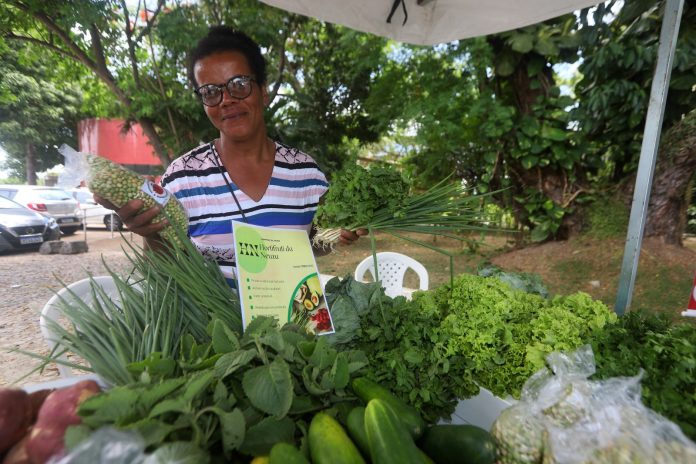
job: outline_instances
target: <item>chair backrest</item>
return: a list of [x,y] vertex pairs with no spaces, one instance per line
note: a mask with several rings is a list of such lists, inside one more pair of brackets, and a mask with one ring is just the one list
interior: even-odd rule
[[[393,252],[380,252],[376,253],[379,279],[381,284],[385,289],[385,294],[391,297],[402,295],[404,289],[403,285],[405,273],[409,268],[414,270],[420,279],[419,290],[428,290],[429,281],[428,272],[422,264],[409,256]],[[365,273],[369,272],[374,279],[375,275],[374,268],[374,260],[372,254],[363,260],[356,268],[354,276],[355,280],[363,282]]]
[[[40,326],[41,332],[51,352],[61,339],[52,329],[48,322],[49,320],[58,322],[62,310],[63,300],[69,304],[77,298],[86,302],[93,302],[91,282],[93,281],[103,288],[110,300],[118,304],[120,301],[120,295],[116,286],[111,276],[95,276],[97,277],[88,278],[75,282],[60,290],[48,301],[41,311],[40,322]],[[67,366],[58,363],[57,365],[59,372],[62,377],[69,377],[73,376],[71,369]],[[68,360],[64,353],[58,358],[64,360]]]

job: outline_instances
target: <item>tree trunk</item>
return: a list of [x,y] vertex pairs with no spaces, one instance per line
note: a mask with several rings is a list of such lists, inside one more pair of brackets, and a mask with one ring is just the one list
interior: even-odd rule
[[161,162],[163,167],[166,168],[170,164],[171,160],[164,147],[152,121],[148,119],[139,119],[138,122],[141,126],[145,135],[147,136],[150,143]]
[[37,185],[36,168],[36,161],[34,145],[31,142],[27,142],[25,146],[25,157],[26,177],[28,185]]
[[684,118],[665,132],[661,141],[652,185],[644,236],[660,237],[665,243],[682,246],[682,236],[685,230],[687,199],[687,189],[696,169],[696,109],[689,111]]

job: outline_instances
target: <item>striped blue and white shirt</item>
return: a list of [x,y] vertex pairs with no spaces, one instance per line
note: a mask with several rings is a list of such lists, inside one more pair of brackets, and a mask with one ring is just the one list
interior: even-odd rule
[[189,236],[201,253],[217,262],[223,274],[231,285],[235,285],[235,261],[231,220],[243,221],[242,215],[223,177],[229,182],[249,224],[261,226],[304,229],[309,233],[320,197],[328,190],[328,182],[311,156],[276,142],[275,162],[268,188],[260,200],[254,201],[235,185],[226,171],[219,156],[212,143],[201,145],[172,162],[162,177],[161,184],[179,200],[187,212],[189,220]]

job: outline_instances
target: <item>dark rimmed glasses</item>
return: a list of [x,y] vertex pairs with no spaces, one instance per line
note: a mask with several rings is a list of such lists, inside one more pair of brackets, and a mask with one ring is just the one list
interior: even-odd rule
[[212,84],[206,84],[196,89],[195,92],[201,100],[204,105],[209,106],[217,106],[222,102],[223,96],[223,89],[226,88],[229,95],[234,98],[242,100],[248,97],[252,91],[252,84],[255,80],[252,76],[242,75],[237,75],[229,79],[226,84],[222,85]]

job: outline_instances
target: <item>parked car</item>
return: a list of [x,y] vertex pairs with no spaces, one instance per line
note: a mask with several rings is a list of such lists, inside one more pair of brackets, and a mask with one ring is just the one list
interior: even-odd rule
[[0,195],[0,252],[11,250],[36,249],[45,241],[59,240],[61,234],[59,226],[53,218],[42,215]]
[[69,191],[77,201],[82,212],[82,217],[87,226],[106,226],[107,230],[113,231],[122,230],[124,226],[119,216],[111,210],[106,208],[95,202],[91,191],[86,188],[76,188]]
[[78,206],[78,202],[64,189],[53,187],[26,185],[0,185],[0,195],[44,215],[54,218],[62,233],[66,235],[71,235],[82,228],[81,212]]

